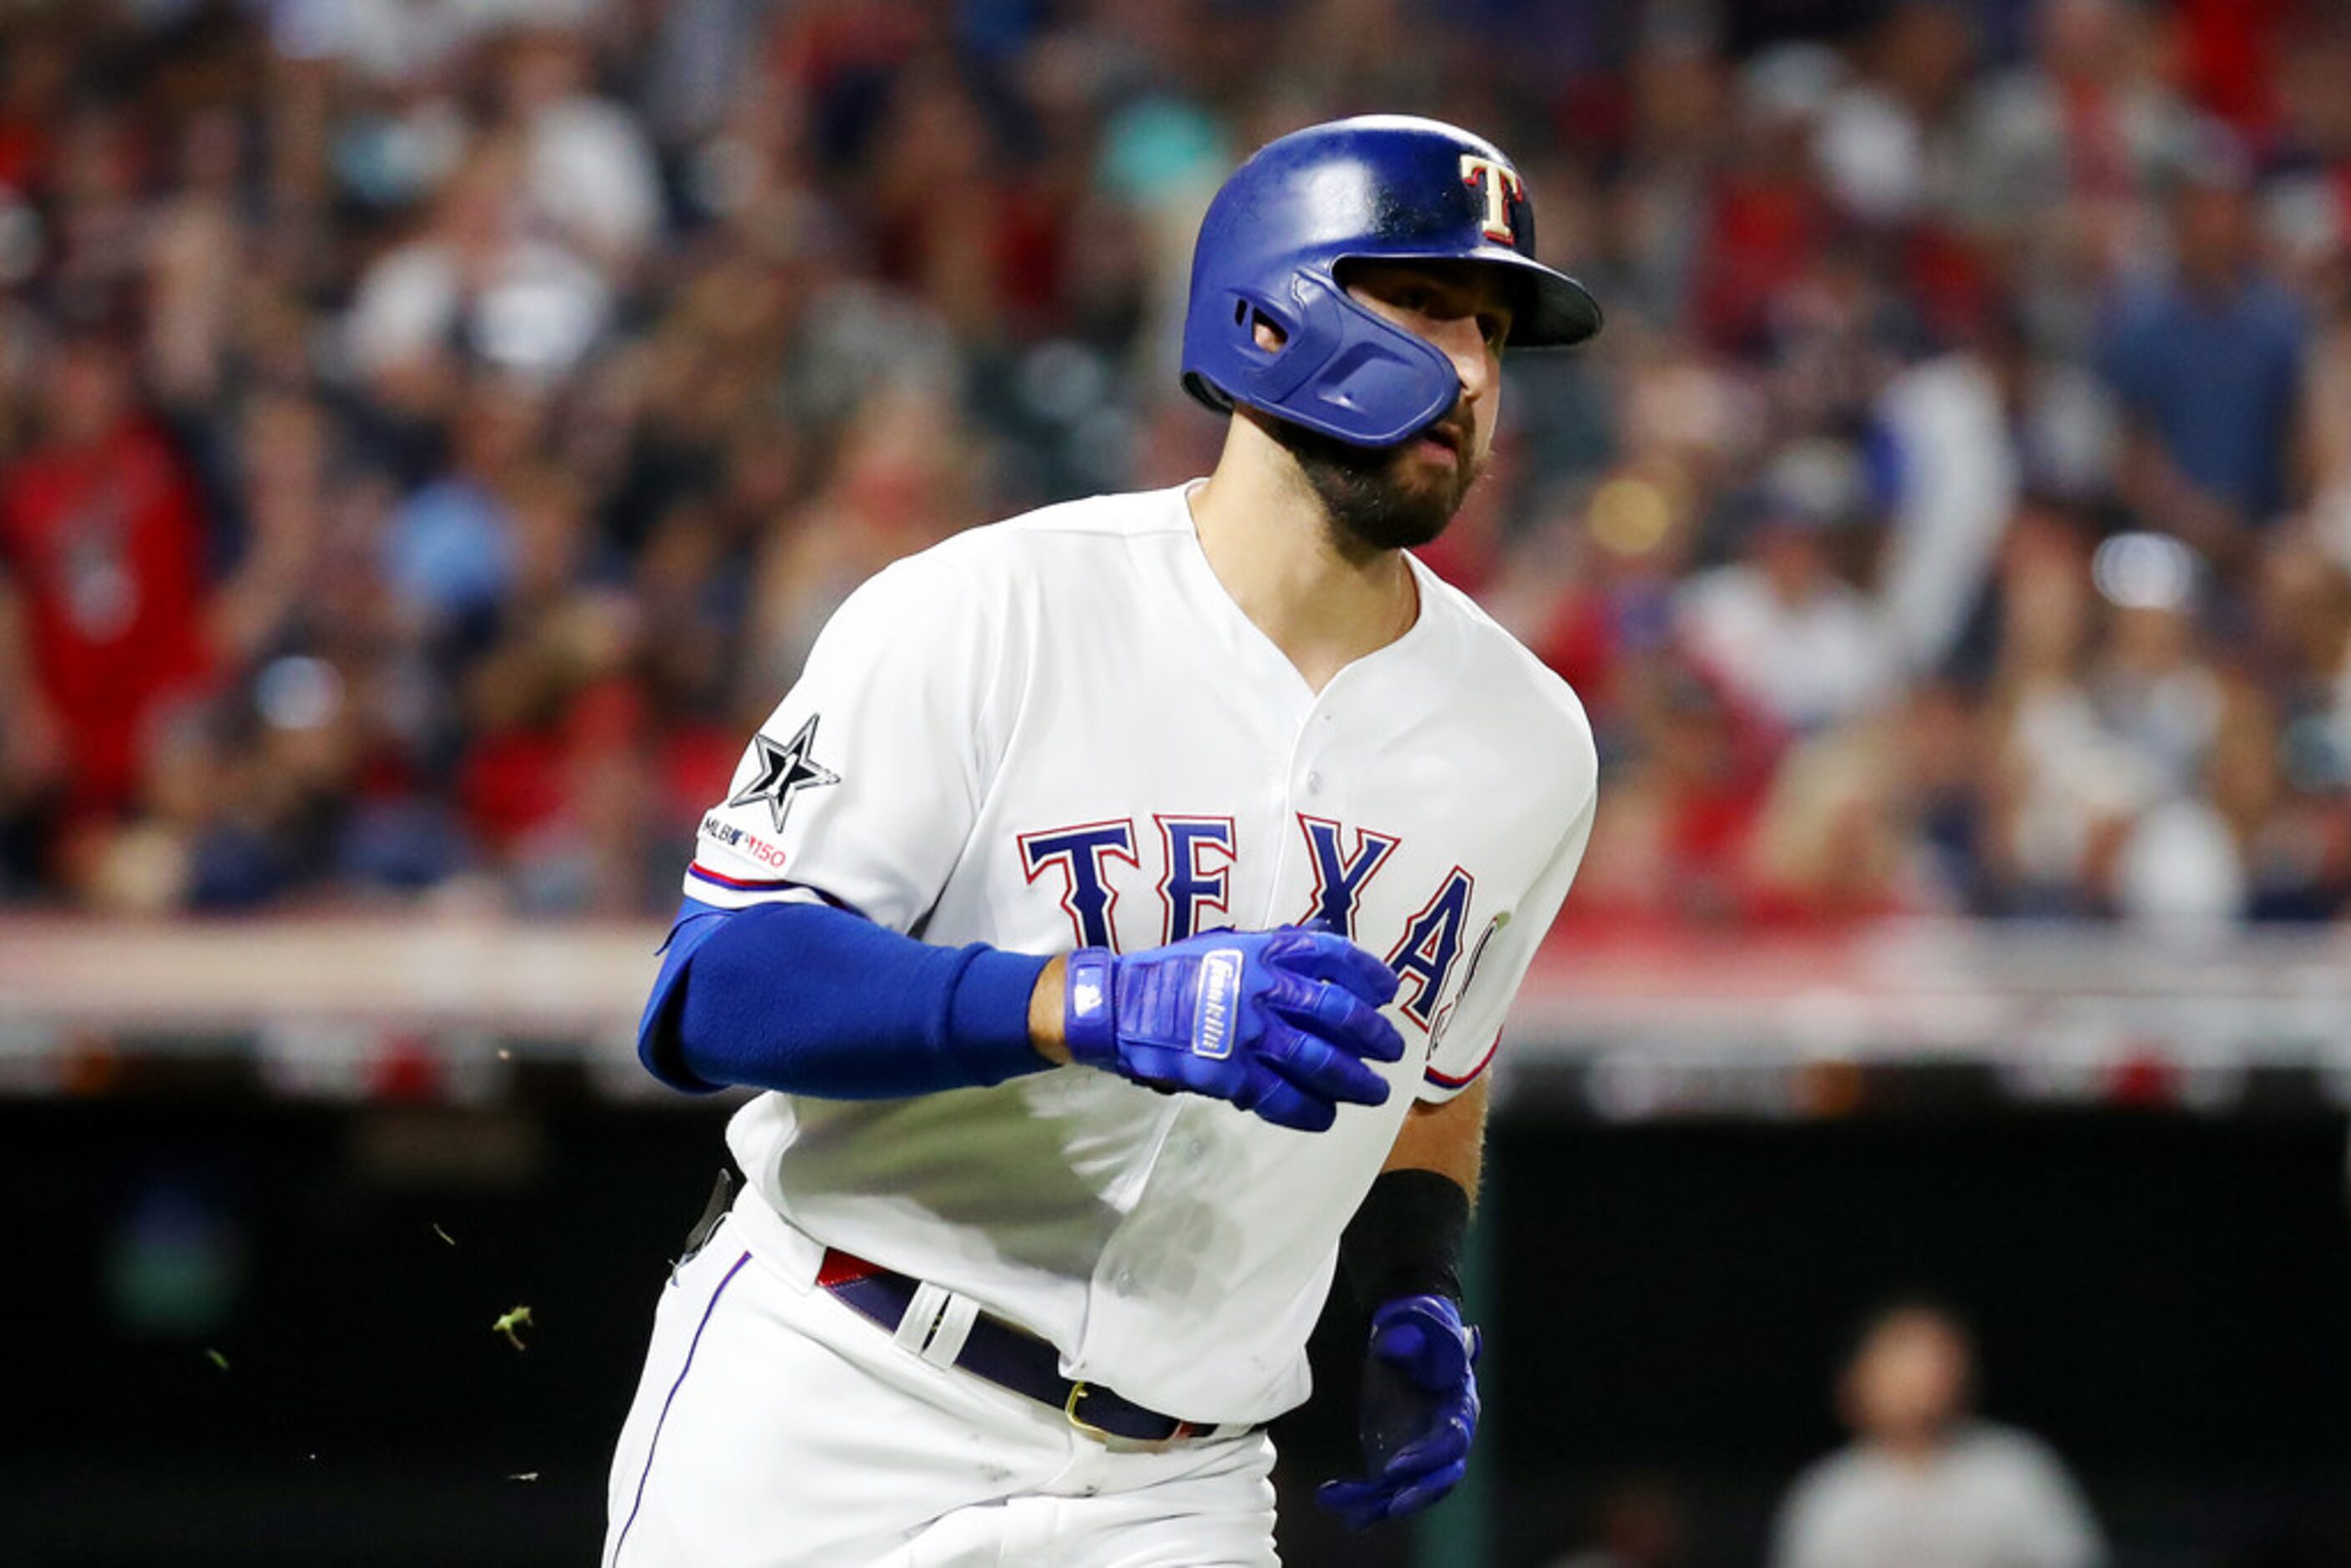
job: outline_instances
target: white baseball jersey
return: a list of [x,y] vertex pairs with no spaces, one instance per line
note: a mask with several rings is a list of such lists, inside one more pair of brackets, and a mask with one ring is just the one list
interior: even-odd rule
[[1342,1106],[1330,1131],[1296,1133],[1200,1095],[1158,1093],[1097,1069],[1066,1066],[987,1088],[863,1103],[764,1092],[735,1115],[728,1143],[757,1193],[820,1240],[961,1293],[1057,1344],[1065,1371],[1170,1415],[1209,1423],[1269,1419],[1308,1395],[1303,1345],[1327,1291],[1340,1233],[1381,1167],[1411,1102],[1449,1098],[1488,1066],[1509,1004],[1574,873],[1592,823],[1597,766],[1587,724],[1571,690],[1459,593],[1415,562],[1421,610],[1402,638],[1343,668],[1318,695],[1223,590],[1200,548],[1183,488],[1073,502],[962,535],[883,570],[843,603],[702,829],[685,892],[716,905],[817,898],[931,943],[1055,954],[1086,944],[1134,952],[1217,927],[1264,928],[1324,915],[1397,970],[1405,1060],[1378,1067],[1394,1090],[1383,1107]]

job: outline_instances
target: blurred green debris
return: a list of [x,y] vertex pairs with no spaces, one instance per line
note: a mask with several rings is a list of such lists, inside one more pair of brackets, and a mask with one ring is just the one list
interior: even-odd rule
[[494,1332],[503,1333],[517,1351],[527,1348],[517,1331],[532,1324],[532,1310],[527,1305],[518,1305],[513,1309],[500,1315],[493,1324]]

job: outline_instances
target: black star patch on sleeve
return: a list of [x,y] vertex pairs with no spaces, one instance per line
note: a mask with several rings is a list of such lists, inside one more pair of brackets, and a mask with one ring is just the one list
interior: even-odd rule
[[841,776],[813,760],[810,756],[820,716],[811,715],[788,743],[779,744],[762,733],[754,734],[754,744],[760,760],[758,776],[726,802],[730,808],[764,800],[770,806],[775,830],[780,833],[795,795],[802,789],[840,783]]

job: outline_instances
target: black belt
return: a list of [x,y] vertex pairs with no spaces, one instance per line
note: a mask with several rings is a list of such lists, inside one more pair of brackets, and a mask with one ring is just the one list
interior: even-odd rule
[[[1058,1352],[1049,1342],[982,1312],[975,1319],[953,1364],[994,1384],[1058,1409],[1081,1431],[1146,1443],[1176,1443],[1216,1431],[1215,1424],[1191,1422],[1156,1413],[1106,1389],[1061,1376]],[[826,1249],[815,1283],[887,1332],[895,1333],[905,1319],[919,1282],[835,1249]]]

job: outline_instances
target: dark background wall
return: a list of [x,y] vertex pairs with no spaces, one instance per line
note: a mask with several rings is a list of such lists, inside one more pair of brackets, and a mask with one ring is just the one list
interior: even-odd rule
[[[1840,1344],[1872,1301],[1924,1290],[1969,1314],[1985,1347],[1987,1410],[2046,1436],[2079,1469],[2128,1563],[2264,1565],[2351,1563],[2351,1251],[2342,1117],[2006,1113],[1828,1124],[1608,1124],[1506,1119],[1494,1140],[1483,1315],[1493,1333],[1483,1446],[1499,1561],[1536,1563],[1579,1542],[1609,1490],[1644,1479],[1680,1513],[1690,1564],[1753,1563],[1785,1479],[1837,1441],[1827,1386]],[[593,1562],[607,1447],[631,1395],[653,1293],[721,1159],[716,1111],[622,1109],[552,1090],[496,1113],[294,1105],[236,1094],[0,1103],[7,1417],[0,1422],[0,1561],[47,1565],[361,1563],[528,1564]],[[1298,1506],[1284,1526],[1290,1562],[1399,1561],[1404,1542],[1339,1542]],[[1343,1417],[1323,1410],[1285,1431],[1291,1481],[1311,1481],[1344,1459]],[[490,1324],[518,1303],[534,1312],[517,1352]]]

